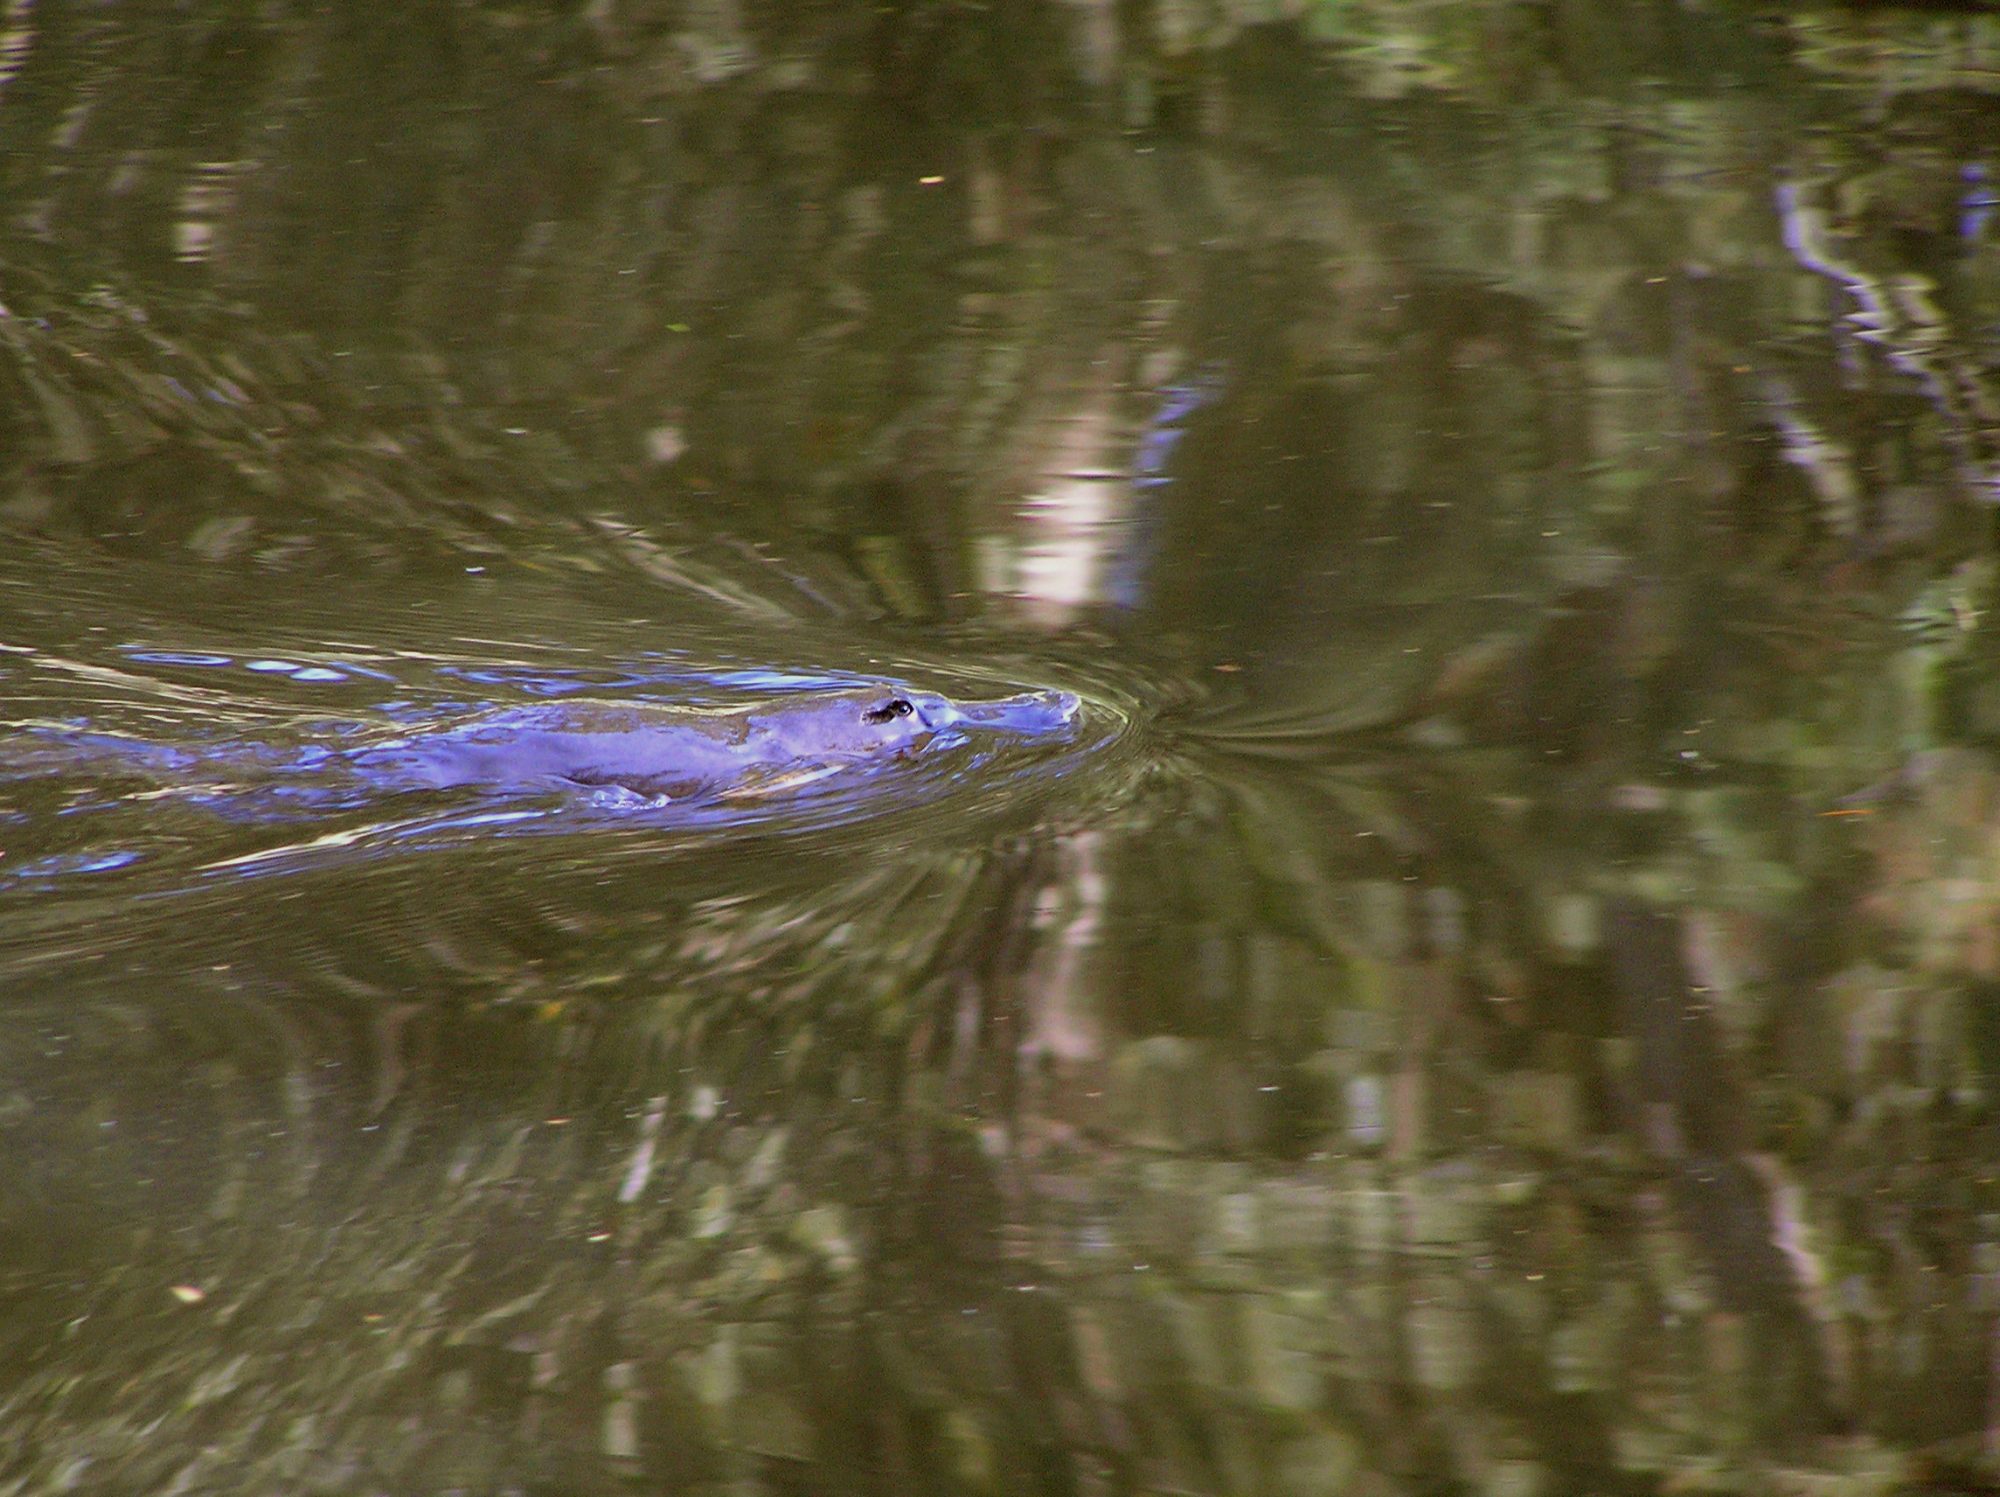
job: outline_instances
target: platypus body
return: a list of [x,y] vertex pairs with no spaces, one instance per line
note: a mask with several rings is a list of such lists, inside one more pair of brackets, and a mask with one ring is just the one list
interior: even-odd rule
[[745,710],[706,712],[643,703],[563,702],[497,710],[459,724],[349,751],[340,757],[352,773],[391,789],[481,787],[504,791],[572,787],[615,788],[645,797],[677,800],[719,790],[815,778],[857,766],[916,755],[943,736],[983,730],[1037,737],[1068,729],[1080,704],[1068,693],[1029,693],[997,701],[957,704],[935,694],[884,688],[811,693]]
[[962,703],[886,683],[876,687],[795,692],[745,709],[708,710],[641,701],[573,700],[492,709],[385,737],[352,735],[343,743],[278,744],[249,740],[162,744],[89,730],[38,730],[0,755],[0,781],[110,767],[228,801],[274,790],[289,803],[351,804],[357,795],[463,788],[503,795],[585,790],[658,802],[724,795],[764,796],[889,764],[988,733],[1027,739],[1067,738],[1081,706],[1068,692],[1032,692],[992,701]]

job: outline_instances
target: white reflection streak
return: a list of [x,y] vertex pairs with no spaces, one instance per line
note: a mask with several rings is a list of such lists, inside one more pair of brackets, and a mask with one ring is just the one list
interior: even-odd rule
[[1130,517],[1132,490],[1129,470],[1106,461],[1124,433],[1117,418],[1118,393],[1106,382],[1083,407],[1062,418],[1043,489],[1027,498],[1019,510],[1023,534],[1015,586],[1029,618],[1049,628],[1068,623],[1082,607],[1100,600],[1114,539]]
[[619,1204],[630,1205],[639,1200],[644,1193],[653,1171],[658,1137],[666,1109],[666,1098],[656,1096],[650,1100],[640,1128],[640,1139],[617,1195]]
[[415,828],[425,828],[429,824],[424,817],[379,822],[356,828],[325,833],[311,838],[201,865],[198,872],[209,873],[244,868],[301,857],[320,850],[345,848]]
[[233,161],[210,161],[197,164],[194,175],[182,190],[179,217],[174,226],[177,259],[185,263],[201,263],[212,257],[217,237],[217,223],[233,206],[241,163]]
[[1045,928],[1060,919],[1061,903],[1066,896],[1070,911],[1059,932],[1043,945],[1025,988],[1030,1020],[1021,1047],[1023,1056],[1031,1060],[1045,1057],[1074,1064],[1099,1058],[1103,1050],[1102,1029],[1090,1007],[1084,964],[1098,943],[1107,886],[1098,862],[1102,839],[1099,833],[1085,831],[1063,840],[1065,876],[1046,890],[1036,912],[1036,924]]
[[30,665],[72,675],[95,684],[127,687],[146,695],[184,703],[204,705],[232,705],[238,700],[226,692],[210,688],[192,687],[142,676],[116,669],[43,653],[29,647],[0,643],[0,652],[26,656]]
[[35,41],[36,33],[33,21],[34,0],[12,0],[0,14],[0,98],[4,98],[7,89],[24,65]]

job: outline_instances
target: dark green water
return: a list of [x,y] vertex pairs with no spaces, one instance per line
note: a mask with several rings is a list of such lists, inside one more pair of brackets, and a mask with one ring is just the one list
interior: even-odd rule
[[[1992,1492],[2000,1474],[2000,568],[2000,17],[1985,9],[1205,0],[844,4],[0,4],[0,1493],[1571,1494]],[[725,705],[863,678],[971,699],[1061,688],[1086,704],[1074,739],[920,758],[834,797],[775,789],[695,817],[531,817],[472,795],[309,802],[84,746],[312,745],[566,695]]]

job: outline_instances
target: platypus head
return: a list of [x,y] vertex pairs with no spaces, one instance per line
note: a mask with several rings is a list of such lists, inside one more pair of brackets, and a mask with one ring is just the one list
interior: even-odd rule
[[1082,704],[1074,694],[1057,691],[1028,692],[1001,699],[955,703],[941,695],[888,688],[864,708],[864,718],[874,723],[908,722],[931,734],[947,732],[991,732],[1023,737],[1037,737],[1066,734],[1075,724]]
[[941,733],[956,730],[994,730],[1030,735],[1067,729],[1078,711],[1078,699],[1066,693],[1031,693],[994,702],[955,704],[940,695],[886,685],[876,688],[810,696],[752,713],[749,724],[767,748],[787,758],[829,761],[892,755],[920,750]]
[[888,755],[920,749],[944,726],[930,702],[943,706],[943,700],[886,686],[878,689],[809,695],[749,714],[751,730],[766,752],[791,759],[831,761]]

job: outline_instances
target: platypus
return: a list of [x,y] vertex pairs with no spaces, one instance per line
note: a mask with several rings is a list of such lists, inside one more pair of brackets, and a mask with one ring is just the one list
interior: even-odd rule
[[941,696],[887,685],[875,688],[801,694],[748,709],[704,711],[636,702],[573,701],[495,710],[460,723],[346,751],[333,757],[355,775],[390,789],[477,787],[515,791],[576,786],[619,789],[651,798],[683,799],[695,795],[836,773],[847,768],[917,754],[942,736],[984,730],[1039,737],[1068,730],[1079,710],[1078,698],[1063,692],[1034,692],[994,701],[956,704]]
[[152,742],[86,729],[37,729],[0,751],[0,781],[96,768],[140,774],[220,801],[242,802],[274,790],[291,803],[351,804],[355,795],[460,788],[505,795],[591,790],[666,802],[725,795],[762,796],[908,758],[988,732],[1029,739],[1066,738],[1077,724],[1080,700],[1067,692],[1041,691],[964,704],[889,683],[869,687],[795,692],[738,710],[704,709],[633,700],[569,700],[490,709],[385,735],[350,732],[340,743],[277,744],[268,741]]

